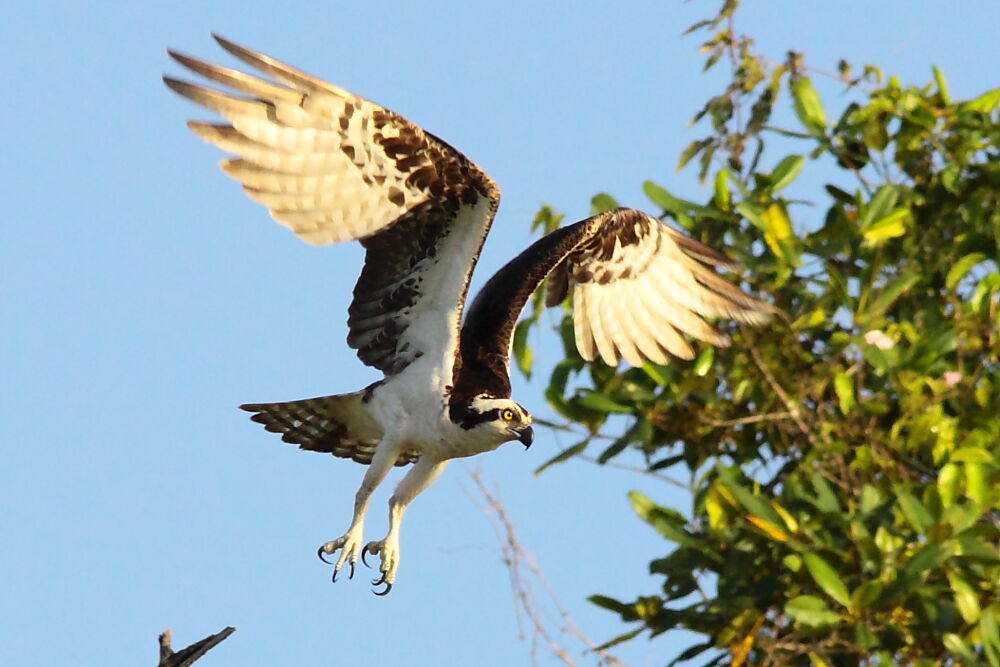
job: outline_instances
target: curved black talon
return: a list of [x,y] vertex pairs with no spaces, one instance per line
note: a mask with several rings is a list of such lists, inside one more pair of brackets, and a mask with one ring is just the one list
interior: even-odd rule
[[368,552],[368,546],[370,546],[366,544],[363,548],[361,554],[361,559],[363,563],[366,567],[371,567],[366,561],[365,557]]
[[334,569],[331,579],[331,583],[336,583],[338,572],[338,570]]
[[377,596],[384,596],[388,594],[391,590],[393,586],[392,584],[383,582],[386,587],[384,591],[380,592],[373,590],[373,594]]
[[332,565],[335,563],[325,559],[324,554],[325,554],[324,549],[325,545],[323,545],[318,549],[317,554],[320,560],[327,564]]
[[380,578],[372,580],[372,587],[376,587],[385,583],[386,572],[381,572]]
[[353,578],[355,571],[355,565],[354,561],[349,563],[350,567],[349,580],[353,579]]

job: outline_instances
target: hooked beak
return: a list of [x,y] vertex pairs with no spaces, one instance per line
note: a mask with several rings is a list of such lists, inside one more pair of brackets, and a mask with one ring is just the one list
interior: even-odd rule
[[525,425],[509,429],[515,436],[524,446],[526,449],[530,447],[533,442],[534,434],[532,427],[529,425]]

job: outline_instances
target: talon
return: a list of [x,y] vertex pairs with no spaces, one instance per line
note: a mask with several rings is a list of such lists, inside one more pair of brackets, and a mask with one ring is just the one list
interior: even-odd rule
[[349,563],[350,567],[349,580],[353,579],[353,578],[355,571],[355,565],[354,561]]
[[329,565],[334,565],[334,562],[328,561],[324,558],[325,553],[325,549],[326,545],[324,544],[318,549],[317,554],[320,560]]
[[361,559],[363,563],[366,567],[371,567],[366,561],[366,553],[367,555],[369,545],[367,543],[363,548],[361,554]]
[[331,581],[332,583],[336,583],[338,571],[337,569],[334,569],[332,574]]
[[[372,580],[372,586],[375,587],[386,583],[385,579],[387,574],[386,572],[382,572],[380,578]],[[392,584],[386,584],[390,586]]]
[[377,596],[384,596],[388,594],[391,590],[393,586],[391,583],[383,582],[385,586],[385,590],[381,592],[373,590],[373,594]]

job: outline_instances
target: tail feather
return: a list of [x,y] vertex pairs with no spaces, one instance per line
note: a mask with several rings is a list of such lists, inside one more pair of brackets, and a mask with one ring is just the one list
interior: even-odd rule
[[[281,433],[283,441],[299,445],[299,449],[330,453],[337,457],[350,459],[365,465],[370,464],[383,434],[381,429],[368,413],[363,402],[364,391],[354,393],[275,403],[243,404],[239,408],[253,413],[252,420],[263,425],[267,431]],[[399,466],[416,462],[418,455],[413,450],[407,450],[400,455],[395,464]]]

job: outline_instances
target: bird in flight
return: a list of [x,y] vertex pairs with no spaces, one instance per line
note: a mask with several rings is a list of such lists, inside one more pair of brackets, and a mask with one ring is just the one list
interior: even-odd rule
[[[749,296],[715,272],[716,267],[736,269],[730,259],[636,209],[618,208],[560,228],[533,243],[490,278],[468,308],[464,308],[470,279],[499,203],[499,190],[489,176],[453,147],[388,109],[272,58],[215,35],[222,48],[258,72],[251,74],[168,50],[173,60],[216,85],[208,88],[165,75],[164,82],[175,92],[224,118],[225,123],[187,122],[192,133],[235,156],[220,162],[223,172],[240,182],[246,195],[267,207],[272,217],[308,244],[323,245],[357,239],[365,249],[365,261],[349,309],[347,342],[363,363],[382,371],[384,378],[360,391],[295,401],[241,405],[255,421],[305,450],[329,453],[367,465],[346,533],[318,548],[319,557],[334,556],[333,575],[367,555],[378,556],[380,577],[372,583],[384,596],[394,584],[400,560],[399,534],[403,513],[414,498],[438,477],[449,460],[488,452],[511,440],[530,446],[534,438],[531,413],[511,398],[509,363],[512,334],[524,304],[547,276],[547,306],[557,305],[571,295],[576,346],[584,359],[616,366],[622,357],[632,366],[667,363],[669,354],[689,360],[695,354],[684,335],[721,346],[729,341],[702,318],[721,317],[754,324],[767,320],[773,307]],[[364,544],[363,524],[371,494],[393,467],[413,464],[390,497],[388,531],[384,539]]]

